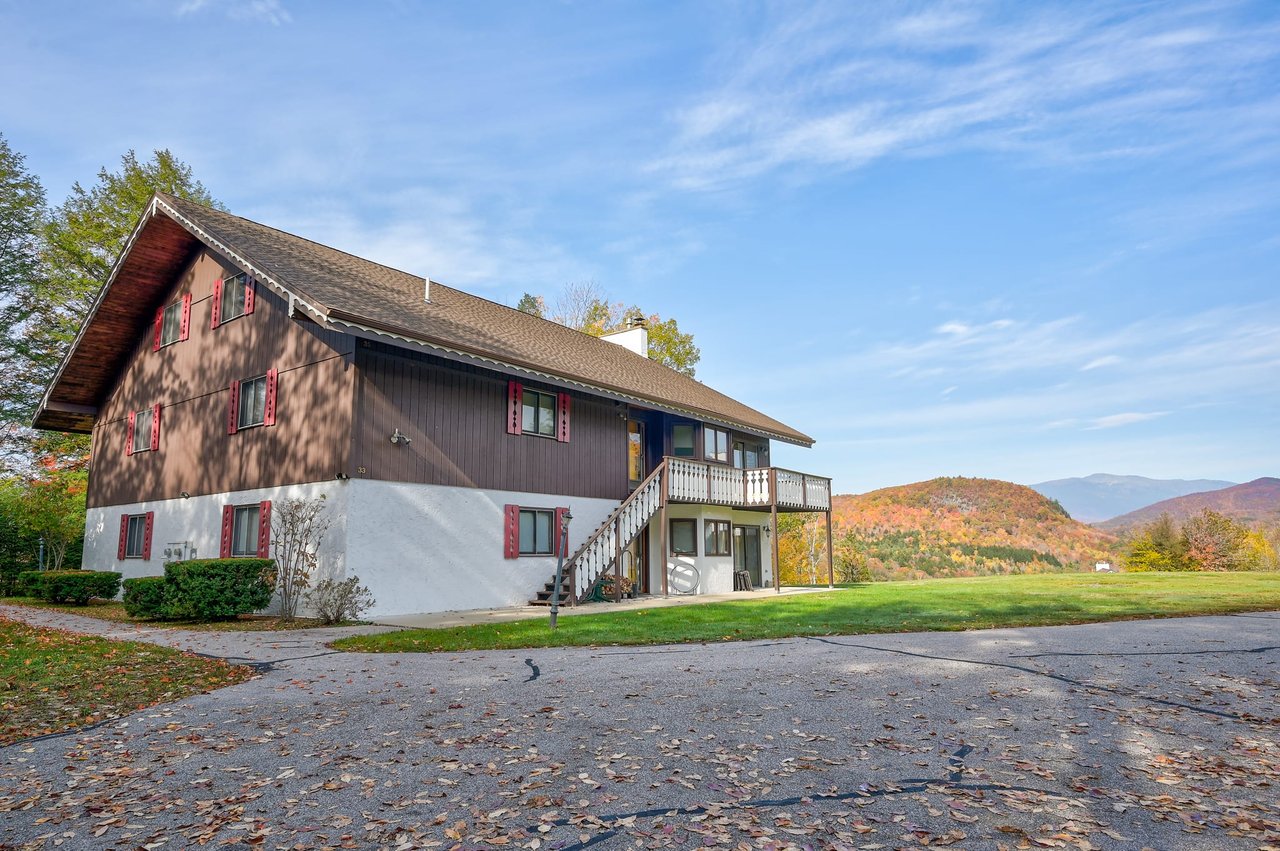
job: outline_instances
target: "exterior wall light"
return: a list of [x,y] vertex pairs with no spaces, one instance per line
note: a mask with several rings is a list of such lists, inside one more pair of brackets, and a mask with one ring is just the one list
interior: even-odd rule
[[390,442],[393,444],[397,444],[402,443],[407,445],[411,442],[411,438],[401,433],[397,426],[390,438]]

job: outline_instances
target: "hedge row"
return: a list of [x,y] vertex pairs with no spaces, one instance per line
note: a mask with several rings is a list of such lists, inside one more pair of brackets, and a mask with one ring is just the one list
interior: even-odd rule
[[266,608],[270,603],[274,589],[276,572],[274,560],[238,558],[234,559],[205,559],[166,563],[164,576],[129,579],[124,582],[124,607],[129,615],[135,617],[202,620],[227,619]]
[[17,584],[20,592],[53,603],[71,603],[77,605],[85,605],[93,598],[114,598],[120,588],[121,574],[117,572],[80,570],[39,571],[24,571],[19,575]]

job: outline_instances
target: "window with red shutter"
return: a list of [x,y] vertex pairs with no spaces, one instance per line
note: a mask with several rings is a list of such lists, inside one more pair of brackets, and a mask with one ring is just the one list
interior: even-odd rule
[[251,315],[254,311],[256,300],[256,291],[257,281],[253,278],[249,278],[246,284],[244,296],[244,315]]
[[227,421],[227,434],[234,434],[238,431],[240,380],[233,380],[230,385],[229,392],[229,401]]
[[134,441],[136,422],[136,412],[129,412],[128,419],[125,454],[128,456],[132,454]]
[[162,334],[164,318],[164,308],[157,309],[154,324],[154,332],[153,351],[159,351],[162,344]]
[[273,368],[266,373],[264,409],[262,425],[267,426],[272,426],[276,424],[276,406],[278,373],[277,369]]
[[142,550],[141,558],[145,560],[150,559],[154,520],[154,512],[146,512],[145,517]]
[[223,279],[219,279],[214,282],[211,304],[211,329],[215,329],[219,327],[221,318],[221,307],[223,283]]
[[120,520],[120,532],[118,546],[118,553],[117,557],[120,561],[126,558],[127,542],[129,526],[129,515],[122,514]]
[[556,438],[558,442],[567,443],[570,439],[570,421],[571,399],[570,394],[561,391],[558,395],[557,404],[557,423]]
[[521,384],[514,380],[510,380],[508,386],[508,401],[507,430],[508,434],[518,435],[522,433],[522,401],[523,389]]
[[181,306],[180,328],[178,340],[183,341],[189,339],[190,325],[190,311],[192,300],[192,293],[187,293],[183,295]]
[[259,503],[259,519],[257,554],[259,558],[270,558],[271,527],[271,508],[272,504],[270,499]]
[[504,508],[504,558],[511,559],[519,558],[519,522],[520,506],[507,504]]
[[159,449],[161,414],[161,405],[158,403],[152,407],[152,418],[150,436],[149,435],[150,450],[155,451]]
[[230,558],[232,550],[232,541],[234,528],[235,510],[235,505],[225,505],[223,512],[219,558]]

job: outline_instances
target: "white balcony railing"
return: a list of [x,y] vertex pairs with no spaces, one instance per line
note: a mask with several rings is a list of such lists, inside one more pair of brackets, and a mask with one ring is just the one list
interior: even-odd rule
[[779,508],[818,511],[829,510],[831,502],[830,479],[778,468],[741,469],[717,464],[670,457],[665,460],[669,471],[667,496],[670,501],[740,507],[767,507],[776,502]]

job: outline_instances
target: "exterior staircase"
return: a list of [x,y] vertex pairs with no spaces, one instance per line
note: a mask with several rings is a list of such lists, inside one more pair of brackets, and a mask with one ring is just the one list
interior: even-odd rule
[[[618,573],[623,551],[643,532],[652,517],[661,509],[663,502],[663,489],[668,469],[668,461],[664,460],[618,507],[564,564],[560,601],[571,606],[584,601],[600,578],[610,572]],[[550,605],[555,588],[554,575],[529,603],[533,605]]]

